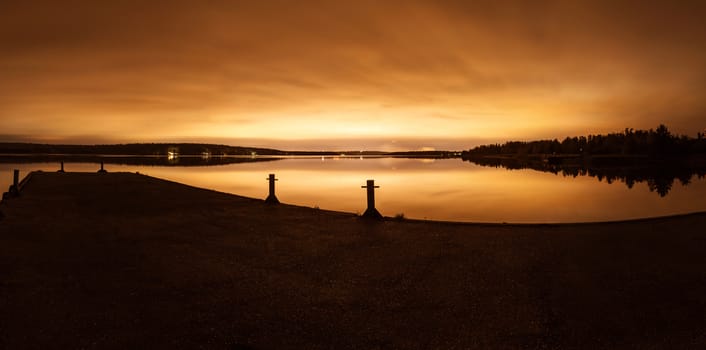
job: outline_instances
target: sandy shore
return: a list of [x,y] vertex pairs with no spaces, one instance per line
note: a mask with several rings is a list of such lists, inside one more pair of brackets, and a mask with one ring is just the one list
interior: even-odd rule
[[37,173],[18,196],[0,204],[4,218],[0,219],[0,349],[77,348],[377,349],[399,348],[422,349],[703,349],[706,345],[706,214],[615,223],[563,225],[489,225],[399,221],[369,222],[348,214],[286,205],[268,206],[262,201],[200,189],[136,174]]

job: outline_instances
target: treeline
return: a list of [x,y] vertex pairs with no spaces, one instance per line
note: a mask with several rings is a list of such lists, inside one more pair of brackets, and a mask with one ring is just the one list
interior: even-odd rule
[[100,145],[60,145],[25,143],[0,143],[0,154],[71,154],[94,155],[118,155],[163,156],[168,154],[168,152],[174,152],[180,155],[202,155],[206,153],[213,155],[250,155],[254,154],[265,155],[283,155],[287,152],[272,149],[230,146],[225,145],[190,143],[143,143]]
[[514,155],[518,156],[544,154],[573,155],[643,155],[653,157],[679,155],[702,154],[706,153],[706,138],[704,133],[699,132],[696,138],[672,134],[665,125],[660,125],[657,129],[643,130],[626,129],[622,132],[603,135],[592,135],[576,137],[567,137],[561,141],[557,139],[524,142],[520,141],[513,141],[500,144],[483,145],[463,152],[464,158],[471,156],[506,155]]

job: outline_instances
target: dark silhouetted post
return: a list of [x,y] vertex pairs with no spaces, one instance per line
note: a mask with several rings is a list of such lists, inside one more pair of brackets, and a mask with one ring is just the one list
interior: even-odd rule
[[64,169],[64,163],[62,160],[60,163],[60,170],[58,170],[59,173],[63,173],[65,172]]
[[104,173],[108,172],[104,169],[104,163],[102,160],[100,163],[100,171],[99,169],[98,173]]
[[10,193],[14,195],[17,195],[19,191],[19,171],[18,169],[14,169],[13,176],[13,184],[11,188],[10,189]]
[[265,201],[265,203],[272,204],[278,204],[280,203],[275,194],[275,183],[278,179],[275,178],[275,174],[269,174],[269,176],[267,179],[269,182],[269,194]]
[[382,215],[379,213],[375,207],[374,189],[380,187],[374,185],[374,180],[367,180],[367,186],[360,186],[367,189],[367,208],[362,217],[366,218],[377,219],[383,219]]

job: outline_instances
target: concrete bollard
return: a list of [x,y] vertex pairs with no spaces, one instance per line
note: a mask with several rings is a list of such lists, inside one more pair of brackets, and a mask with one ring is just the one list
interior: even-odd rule
[[32,174],[32,172],[29,172],[25,179],[20,183],[20,169],[14,169],[13,174],[13,182],[9,187],[8,191],[2,194],[2,199],[6,199],[14,197],[18,197],[20,194],[20,189],[21,189],[20,185],[24,185],[29,178]]
[[275,178],[275,174],[269,174],[268,178],[267,179],[269,182],[269,194],[267,198],[265,199],[265,203],[270,204],[278,204],[280,203],[275,194],[275,183],[278,179]]
[[20,170],[16,169],[13,172],[13,182],[10,186],[8,190],[8,192],[3,193],[2,198],[5,199],[11,197],[15,197],[19,195],[19,171]]
[[18,184],[19,186],[19,171],[18,169],[14,169],[13,176],[13,185],[14,191],[18,191],[19,189]]
[[384,217],[379,213],[375,207],[375,202],[374,189],[380,187],[374,185],[374,180],[367,180],[367,186],[360,186],[367,189],[367,208],[362,217],[364,218],[380,220]]

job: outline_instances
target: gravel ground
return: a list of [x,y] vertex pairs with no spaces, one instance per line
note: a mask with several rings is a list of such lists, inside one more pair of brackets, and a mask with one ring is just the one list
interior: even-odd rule
[[0,329],[0,349],[119,349],[134,348],[315,349],[706,349],[706,214],[600,224],[525,225],[457,224],[403,220],[367,221],[350,214],[286,205],[265,205],[263,201],[210,191],[132,173],[36,173],[19,196],[0,203]]

